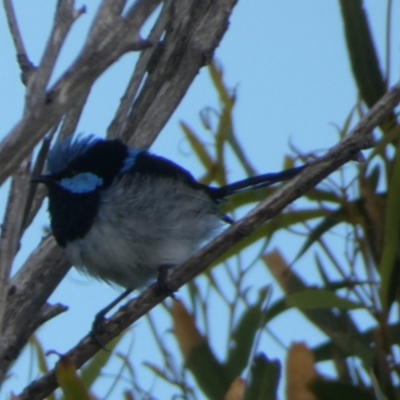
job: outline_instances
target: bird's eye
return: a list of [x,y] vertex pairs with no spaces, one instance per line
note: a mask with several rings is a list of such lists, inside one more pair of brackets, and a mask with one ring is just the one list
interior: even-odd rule
[[70,178],[76,176],[79,172],[75,169],[71,169],[67,171],[66,170],[65,177]]

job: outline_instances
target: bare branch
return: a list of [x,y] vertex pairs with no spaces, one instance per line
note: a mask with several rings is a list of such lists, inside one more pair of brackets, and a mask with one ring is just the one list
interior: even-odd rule
[[111,26],[116,20],[120,19],[121,14],[126,4],[126,0],[103,0],[94,19],[95,22],[90,31],[88,37],[88,43],[91,43],[93,41],[97,42]]
[[68,307],[64,305],[59,303],[52,305],[45,303],[43,307],[41,309],[37,317],[37,327],[41,326],[44,323],[48,321],[58,315],[68,310]]
[[137,97],[121,133],[121,137],[134,147],[139,148],[149,147],[170,117],[185,94],[191,83],[197,75],[200,68],[209,63],[216,47],[228,26],[228,20],[237,0],[222,0],[215,2],[194,3],[186,0],[180,0],[172,3],[165,39],[158,46],[155,53],[157,57],[153,57],[148,68],[148,75],[140,93]]
[[[29,189],[25,206],[23,213],[23,220],[21,230],[21,236],[29,225],[35,216],[39,209],[47,192],[43,187],[35,183],[29,182]],[[47,156],[50,146],[52,138],[56,132],[58,127],[56,125],[49,134],[43,141],[40,149],[37,155],[34,166],[32,170],[31,176],[36,177],[40,175],[43,171]]]
[[38,68],[28,81],[28,86],[27,101],[25,109],[25,113],[29,113],[34,112],[35,108],[44,102],[46,95],[46,89],[62,46],[65,40],[67,35],[76,19],[86,11],[84,7],[77,11],[73,8],[74,0],[59,0],[57,7],[52,30],[41,61]]
[[7,307],[4,320],[7,321],[1,333],[0,346],[0,381],[9,366],[10,362],[16,358],[22,348],[26,343],[29,337],[38,326],[38,321],[44,321],[43,315],[41,315],[40,310],[43,306],[50,295],[65,275],[71,266],[66,259],[63,249],[57,246],[53,238],[48,236],[30,256],[23,266],[9,284],[7,303]]
[[[18,165],[32,150],[36,144],[82,97],[86,96],[96,79],[114,62],[123,54],[132,50],[135,46],[139,47],[136,38],[140,29],[133,31],[133,28],[141,27],[158,4],[160,0],[142,0],[136,3],[134,21],[127,22],[119,19],[112,28],[107,31],[107,35],[102,38],[91,47],[86,44],[77,59],[49,92],[44,102],[28,101],[36,106],[29,113],[25,113],[24,117],[0,144],[0,185],[7,178]],[[44,78],[40,79],[39,86],[43,86]],[[45,62],[51,63],[52,57],[48,56],[50,60]],[[142,43],[142,46],[147,46],[147,43]]]
[[[150,60],[159,47],[157,45],[143,51],[138,61],[135,66],[134,70],[126,90],[121,100],[121,102],[116,114],[107,131],[107,137],[110,138],[120,137],[124,126],[126,122],[127,116],[133,104],[148,67]],[[149,36],[148,41],[154,44],[158,43],[161,36],[164,31],[169,19],[169,13],[170,1],[166,1],[158,19],[157,20]]]
[[5,9],[11,35],[16,49],[17,55],[17,60],[19,64],[21,71],[21,79],[24,84],[27,83],[31,74],[35,69],[28,56],[24,45],[17,21],[13,5],[11,0],[3,0],[3,4]]
[[10,273],[13,260],[18,250],[21,236],[21,228],[23,223],[24,211],[28,195],[30,176],[30,160],[26,159],[21,165],[17,173],[13,177],[4,219],[1,230],[0,253],[0,332],[3,332],[4,322],[4,315],[6,308],[7,292]]
[[[362,149],[369,148],[373,145],[371,132],[394,108],[400,100],[400,84],[398,84],[378,102],[343,141],[333,148],[323,157],[307,168],[295,178],[276,191],[268,198],[263,201],[242,219],[233,225],[217,238],[180,266],[173,269],[167,279],[169,288],[177,289],[201,272],[236,243],[248,236],[258,227],[269,219],[274,217],[285,207],[313,187],[346,162],[354,159]],[[166,297],[157,292],[156,285],[152,285],[138,297],[122,307],[108,320],[103,323],[103,332],[98,334],[98,339],[105,344],[115,337],[135,321],[146,313]],[[54,370],[30,385],[21,393],[19,400],[32,400],[41,399],[49,395],[57,386]],[[99,350],[98,344],[88,335],[80,341],[78,345],[67,353],[78,368]]]

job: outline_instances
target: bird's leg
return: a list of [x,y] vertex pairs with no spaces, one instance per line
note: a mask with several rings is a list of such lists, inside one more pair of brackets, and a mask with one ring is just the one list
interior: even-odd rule
[[99,332],[99,329],[101,324],[104,320],[106,314],[119,303],[131,293],[134,289],[130,288],[128,288],[122,293],[113,301],[99,312],[96,315],[92,325],[92,333],[95,337],[96,336],[96,332]]
[[170,269],[176,265],[172,264],[164,264],[159,267],[159,271],[157,281],[158,288],[160,292],[167,295],[175,300],[177,300],[173,290],[170,288],[166,282],[166,278]]

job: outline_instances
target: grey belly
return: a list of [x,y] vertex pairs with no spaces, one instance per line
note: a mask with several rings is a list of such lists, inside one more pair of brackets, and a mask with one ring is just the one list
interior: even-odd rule
[[169,184],[161,182],[157,185],[140,182],[140,195],[132,189],[136,187],[134,178],[121,182],[107,190],[102,199],[98,214],[89,232],[82,238],[66,244],[66,253],[72,264],[80,270],[96,278],[128,288],[140,288],[156,277],[159,267],[163,265],[177,265],[185,261],[207,241],[211,239],[221,227],[220,212],[218,208],[205,194],[186,187],[173,187]]

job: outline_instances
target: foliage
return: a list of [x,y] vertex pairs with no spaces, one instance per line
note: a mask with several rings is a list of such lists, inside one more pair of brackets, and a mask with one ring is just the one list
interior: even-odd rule
[[[172,332],[156,324],[152,311],[145,317],[162,358],[162,366],[151,359],[143,363],[148,371],[176,391],[176,398],[197,399],[205,396],[210,399],[276,399],[279,382],[284,382],[288,400],[307,399],[399,399],[400,366],[396,353],[399,343],[400,323],[395,313],[399,301],[400,253],[400,210],[398,203],[400,188],[400,160],[397,155],[399,127],[393,112],[380,126],[380,131],[375,133],[378,143],[365,162],[353,166],[354,172],[339,172],[341,179],[332,179],[308,192],[306,207],[293,206],[235,246],[199,277],[187,285],[180,295],[181,302],[165,301],[161,307],[173,328]],[[205,171],[202,183],[224,185],[227,180],[226,155],[228,148],[248,175],[257,173],[238,141],[233,122],[236,93],[225,84],[222,68],[213,62],[208,70],[220,102],[220,109],[205,108],[199,115],[205,132],[197,132],[186,122],[181,122],[182,131]],[[349,113],[338,133],[339,139],[345,137],[351,125],[387,91],[388,71],[382,72],[365,11],[361,0],[341,0],[340,4],[350,62],[361,99]],[[69,394],[75,387],[82,399],[95,397],[82,392],[82,384],[91,389],[110,359],[119,359],[122,369],[113,377],[108,398],[114,397],[113,386],[127,373],[125,398],[152,397],[138,383],[129,352],[120,353],[117,342],[108,348],[113,352],[101,352],[83,367],[79,378],[68,358],[62,358],[65,370],[57,369],[58,379],[65,394],[53,394],[50,398],[79,398]],[[268,322],[294,308],[326,335],[326,343],[309,350],[305,345],[295,344],[289,349],[286,367],[269,357],[260,344],[264,336],[269,334]],[[302,245],[293,263],[285,259],[282,249],[266,250],[271,239],[280,229],[301,237]],[[262,198],[270,195],[275,189],[267,188],[254,193],[241,193],[224,206],[224,212],[238,214],[241,207],[249,207]],[[283,292],[282,298],[271,303],[271,286],[261,279],[257,287],[248,286],[248,276],[254,273],[254,268],[268,270]],[[310,285],[300,271],[304,256],[311,253],[321,282],[318,287]],[[314,160],[317,154],[303,154],[293,149],[293,155],[286,157],[283,167]],[[336,373],[336,379],[327,379],[320,375],[315,367],[322,361],[331,361]],[[33,338],[30,344],[36,351],[35,359],[41,371],[47,370],[44,354],[39,343]],[[363,310],[374,323],[369,329],[361,328],[354,309]],[[239,253],[250,246],[258,252],[255,262],[245,262]],[[333,229],[345,234],[340,250],[330,240]],[[172,334],[181,353],[171,351],[168,345]],[[214,301],[219,302],[219,319],[215,318]],[[214,146],[205,146],[211,137]]]

